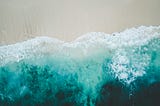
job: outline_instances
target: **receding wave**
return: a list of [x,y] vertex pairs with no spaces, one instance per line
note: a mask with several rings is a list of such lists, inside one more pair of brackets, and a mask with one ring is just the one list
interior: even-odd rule
[[22,105],[26,106],[31,105],[71,106],[143,106],[156,106],[160,97],[160,26],[149,26],[151,27],[141,26],[142,27],[128,29],[119,33],[107,34],[100,32],[92,32],[82,36],[71,42],[62,41],[54,38],[44,37],[37,37],[33,39],[10,45],[0,46],[0,101],[1,105]]

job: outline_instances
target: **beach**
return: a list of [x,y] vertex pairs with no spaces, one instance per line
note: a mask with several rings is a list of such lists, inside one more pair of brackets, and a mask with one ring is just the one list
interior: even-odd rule
[[160,0],[75,0],[0,0],[0,105],[3,106],[159,106],[160,90],[160,20]]
[[67,0],[69,1],[61,0],[20,0],[11,0],[13,1],[5,0],[1,0],[0,3],[0,45],[12,44],[18,42],[33,38],[37,36],[47,36],[57,38],[66,41],[70,41],[74,40],[78,37],[83,35],[89,32],[104,32],[110,34],[114,32],[119,32],[129,28],[136,27],[143,25],[147,26],[154,25],[160,25],[160,5],[159,7],[160,1],[158,0],[100,0],[99,1],[93,0]]

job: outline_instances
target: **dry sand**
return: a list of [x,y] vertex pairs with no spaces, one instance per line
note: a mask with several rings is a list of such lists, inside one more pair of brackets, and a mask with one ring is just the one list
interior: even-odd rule
[[25,40],[37,36],[49,36],[58,38],[62,40],[69,41],[74,39],[88,32],[101,32],[110,33],[124,30],[124,29],[142,25],[150,26],[148,25],[160,25],[160,0],[0,0],[0,45],[15,43],[19,41]]

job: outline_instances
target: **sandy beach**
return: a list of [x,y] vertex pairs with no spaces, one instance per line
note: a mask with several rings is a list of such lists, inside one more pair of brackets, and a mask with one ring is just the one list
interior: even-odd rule
[[13,1],[7,0],[1,0],[0,3],[0,45],[10,44],[32,38],[36,36],[44,36],[55,37],[62,40],[66,41],[70,41],[75,39],[80,36],[89,32],[101,32],[110,33],[122,31],[128,28],[135,27],[143,25],[147,26],[154,25],[160,25],[160,1],[158,0],[96,0],[55,0],[11,0]]

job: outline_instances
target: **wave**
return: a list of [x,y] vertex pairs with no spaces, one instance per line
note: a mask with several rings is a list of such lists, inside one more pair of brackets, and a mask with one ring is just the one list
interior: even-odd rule
[[22,105],[52,105],[59,106],[68,104],[69,105],[74,105],[78,106],[83,105],[102,105],[111,103],[111,98],[117,100],[117,97],[122,96],[126,97],[125,101],[118,99],[121,104],[127,103],[126,101],[131,102],[133,98],[138,98],[135,92],[139,92],[142,85],[148,87],[160,81],[160,26],[149,26],[151,27],[141,26],[142,27],[128,29],[122,32],[110,34],[106,34],[101,32],[92,32],[84,35],[71,42],[62,41],[55,38],[43,37],[38,37],[22,42],[10,45],[0,46],[0,100],[1,104]]

